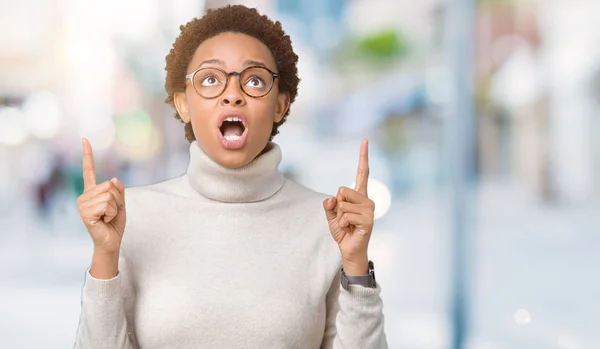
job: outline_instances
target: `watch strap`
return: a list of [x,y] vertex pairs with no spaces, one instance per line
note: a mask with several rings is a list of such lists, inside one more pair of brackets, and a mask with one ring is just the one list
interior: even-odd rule
[[349,290],[349,285],[360,285],[365,287],[374,288],[376,287],[376,283],[374,269],[374,263],[371,261],[368,262],[369,270],[367,275],[355,276],[349,276],[344,273],[343,268],[340,270],[341,276],[341,282],[342,286],[345,290]]

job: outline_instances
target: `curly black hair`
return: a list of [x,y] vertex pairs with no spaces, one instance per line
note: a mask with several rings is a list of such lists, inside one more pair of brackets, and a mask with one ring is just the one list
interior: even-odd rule
[[[203,17],[193,19],[186,24],[180,26],[180,33],[166,58],[166,75],[165,88],[168,95],[165,102],[174,107],[174,93],[185,91],[185,79],[187,68],[198,46],[204,41],[222,33],[229,32],[246,34],[259,40],[269,48],[274,58],[279,75],[279,91],[289,93],[290,99],[289,104],[293,103],[297,95],[299,80],[297,69],[298,56],[293,50],[290,37],[283,30],[280,21],[273,22],[267,15],[260,15],[256,9],[246,7],[242,5],[230,5],[216,9],[209,9]],[[289,113],[289,107],[281,121],[273,124],[270,140],[279,133],[278,129],[286,120]],[[190,123],[186,123],[185,128],[185,137],[190,142],[196,140]],[[176,109],[174,118],[184,122]]]

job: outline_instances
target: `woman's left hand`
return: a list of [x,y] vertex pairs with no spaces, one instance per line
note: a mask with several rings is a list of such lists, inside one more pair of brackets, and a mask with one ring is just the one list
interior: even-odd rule
[[375,203],[367,196],[367,186],[369,174],[368,153],[368,140],[365,139],[361,144],[355,189],[342,186],[335,197],[326,199],[323,203],[331,234],[339,246],[342,256],[344,272],[348,275],[368,275],[368,245],[374,223],[374,215]]

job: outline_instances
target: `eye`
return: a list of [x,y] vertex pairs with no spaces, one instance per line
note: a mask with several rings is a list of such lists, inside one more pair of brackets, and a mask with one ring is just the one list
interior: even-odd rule
[[254,88],[264,88],[265,84],[265,83],[260,77],[256,76],[251,76],[246,82],[246,86],[248,86]]
[[218,84],[220,82],[217,76],[210,74],[205,76],[204,76],[201,81],[201,85],[206,86],[214,86]]

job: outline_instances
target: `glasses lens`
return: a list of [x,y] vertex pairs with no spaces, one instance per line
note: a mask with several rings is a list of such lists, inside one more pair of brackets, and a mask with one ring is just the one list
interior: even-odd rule
[[273,82],[273,77],[272,73],[267,70],[263,68],[257,67],[251,67],[243,71],[240,76],[240,83],[245,93],[253,97],[258,97],[266,95],[270,90],[272,86]]
[[213,98],[217,96],[224,90],[226,83],[227,78],[225,74],[221,71],[217,69],[211,68],[206,68],[198,70],[194,77],[194,86],[197,92],[202,96],[206,98]]

